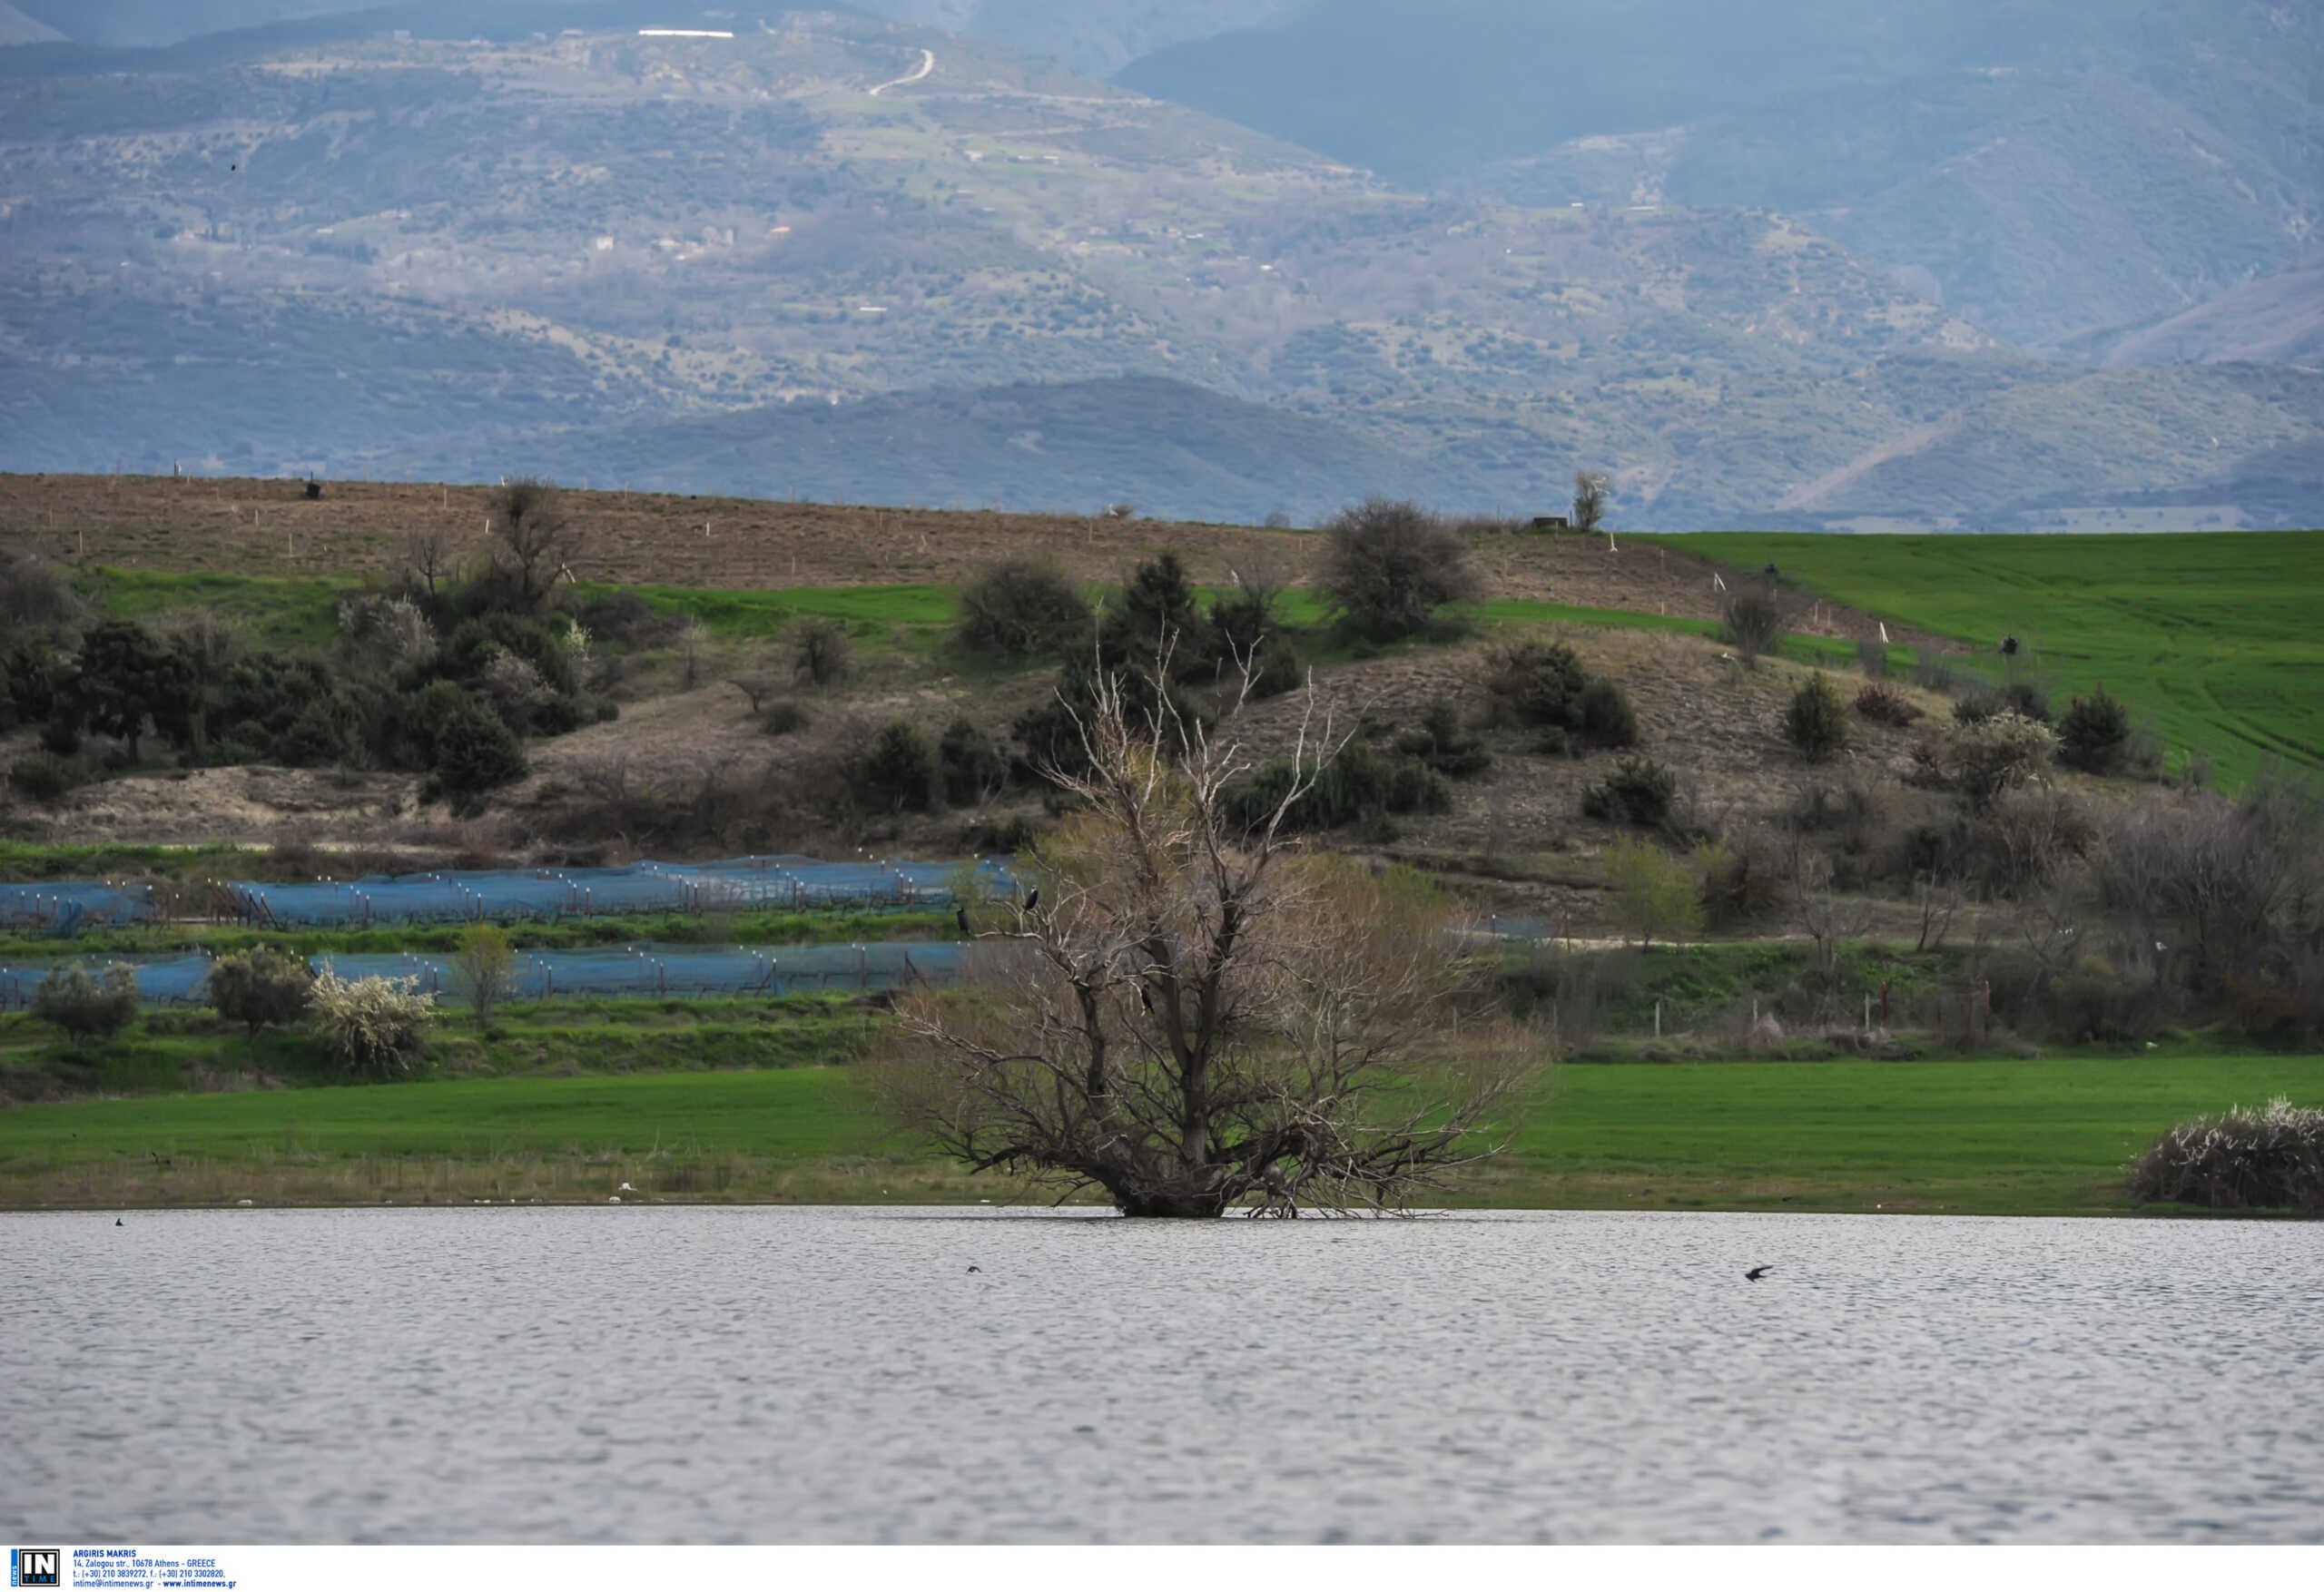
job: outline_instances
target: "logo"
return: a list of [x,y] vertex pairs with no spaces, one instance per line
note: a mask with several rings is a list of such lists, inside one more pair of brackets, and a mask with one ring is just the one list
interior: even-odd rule
[[61,1574],[61,1550],[54,1548],[17,1548],[11,1551],[11,1574],[9,1585],[13,1587],[60,1587],[63,1584]]

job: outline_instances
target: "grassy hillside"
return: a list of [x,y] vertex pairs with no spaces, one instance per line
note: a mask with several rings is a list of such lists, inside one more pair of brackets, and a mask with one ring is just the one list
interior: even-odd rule
[[[842,1067],[618,1077],[531,1078],[165,1097],[25,1108],[0,1113],[0,1204],[81,1205],[539,1197],[603,1201],[628,1183],[638,1198],[1008,1200],[1011,1185],[927,1162],[882,1124],[859,1073]],[[1851,1062],[1561,1067],[1511,1146],[1455,1203],[1525,1206],[1872,1210],[2042,1214],[2122,1214],[2122,1166],[2170,1122],[2283,1093],[2313,1099],[2324,1086],[2324,1061],[2313,1056],[1895,1063]]]
[[1991,649],[2012,633],[2033,650],[2032,666],[2068,691],[2102,686],[2155,714],[2173,748],[2200,747],[2216,756],[2222,774],[2240,780],[2271,755],[2312,767],[2324,763],[2324,532],[2230,535],[2024,536],[1835,536],[1787,534],[1713,535],[1669,538],[1671,545],[1752,569],[1773,561],[1791,583],[1866,610]]

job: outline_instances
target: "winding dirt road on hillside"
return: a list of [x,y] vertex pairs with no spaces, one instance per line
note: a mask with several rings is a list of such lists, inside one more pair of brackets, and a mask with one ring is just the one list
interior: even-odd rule
[[915,71],[904,76],[878,84],[868,91],[870,96],[876,97],[887,89],[906,85],[925,80],[934,70],[935,59],[932,50],[922,48],[922,63]]

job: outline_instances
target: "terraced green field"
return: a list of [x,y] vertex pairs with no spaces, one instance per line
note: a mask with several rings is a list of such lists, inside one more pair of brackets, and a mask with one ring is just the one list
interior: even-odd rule
[[2141,712],[2152,711],[2174,754],[2191,747],[2209,752],[2229,782],[2240,782],[2270,758],[2324,768],[2324,531],[2130,536],[1909,536],[1728,533],[1657,538],[1671,545],[1749,569],[1775,562],[1788,583],[1891,619],[1993,648],[2005,634],[2019,636],[2063,693],[2104,686]]

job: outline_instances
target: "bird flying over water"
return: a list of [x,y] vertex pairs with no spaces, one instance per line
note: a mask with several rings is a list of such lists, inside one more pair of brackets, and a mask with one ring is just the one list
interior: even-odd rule
[[1745,1276],[1747,1280],[1757,1282],[1771,1273],[1775,1268],[1771,1265],[1760,1265],[1747,1271]]

